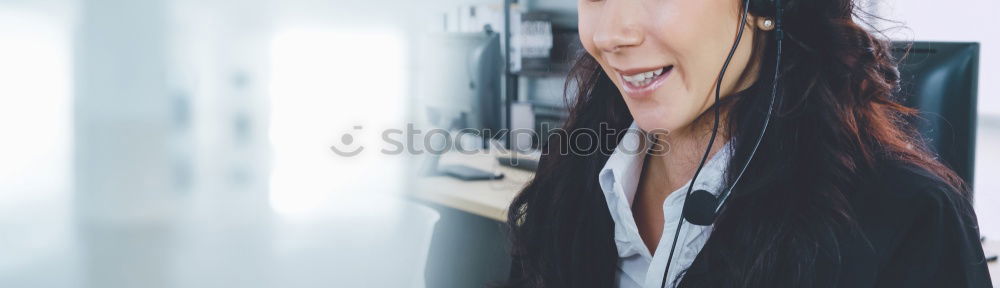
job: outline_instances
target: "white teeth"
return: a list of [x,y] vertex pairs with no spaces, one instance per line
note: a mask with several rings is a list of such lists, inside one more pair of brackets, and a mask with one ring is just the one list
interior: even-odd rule
[[664,68],[659,68],[659,69],[636,74],[630,76],[626,75],[622,75],[622,78],[626,81],[635,86],[644,86],[650,83],[652,79],[662,74]]

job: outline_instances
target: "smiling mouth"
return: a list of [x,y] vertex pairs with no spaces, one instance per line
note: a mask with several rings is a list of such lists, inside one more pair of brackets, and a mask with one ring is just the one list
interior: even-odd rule
[[665,78],[672,72],[673,65],[669,66],[663,67],[653,70],[627,75],[621,74],[621,78],[626,85],[626,90],[631,93],[637,93],[649,91],[654,89],[662,83]]

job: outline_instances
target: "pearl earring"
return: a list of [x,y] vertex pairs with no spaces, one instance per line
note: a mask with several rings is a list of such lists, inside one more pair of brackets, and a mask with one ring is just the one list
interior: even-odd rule
[[770,31],[774,29],[774,22],[772,19],[768,18],[760,18],[758,21],[758,25],[759,29],[766,31]]

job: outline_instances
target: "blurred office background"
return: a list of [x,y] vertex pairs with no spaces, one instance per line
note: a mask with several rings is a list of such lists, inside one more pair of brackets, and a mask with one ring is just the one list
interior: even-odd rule
[[[426,120],[426,102],[416,94],[428,85],[421,72],[436,71],[422,47],[433,47],[443,33],[482,33],[484,25],[503,33],[504,0],[407,1],[403,0],[0,0],[0,287],[424,287],[434,231],[443,225],[441,210],[406,196],[417,174],[418,156],[375,153],[377,145],[353,158],[332,154],[330,145],[380,143],[380,131]],[[874,3],[870,10],[909,28],[888,30],[892,37],[902,40],[980,42],[975,196],[982,232],[987,238],[1000,236],[1000,152],[1000,110],[1000,35],[991,30],[1000,26],[993,14],[1000,9],[1000,1],[964,0],[948,2],[885,0]],[[559,118],[562,100],[563,67],[546,71],[525,60],[519,79],[497,74],[498,97],[514,95],[510,102],[532,104],[540,119]],[[522,21],[547,21],[552,54],[572,40],[576,0],[524,0],[511,8]],[[513,44],[538,46],[538,37],[514,37]],[[489,278],[506,272],[483,272]],[[499,223],[482,229],[500,230]],[[522,48],[524,56],[538,52]],[[877,21],[884,28],[897,24]]]

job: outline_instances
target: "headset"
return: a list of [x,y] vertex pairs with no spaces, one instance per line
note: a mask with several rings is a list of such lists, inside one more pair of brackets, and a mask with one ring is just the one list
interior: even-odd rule
[[[743,0],[743,4],[739,27],[736,38],[719,74],[715,88],[715,103],[719,103],[722,81],[729,64],[740,42],[747,19],[748,13],[761,17],[774,17],[776,52],[775,64],[770,102],[763,125],[749,156],[731,185],[727,188],[717,197],[705,190],[692,191],[695,183],[706,162],[718,133],[720,118],[720,109],[714,109],[714,121],[713,130],[705,152],[695,173],[688,187],[682,212],[683,220],[678,220],[660,287],[666,287],[666,282],[682,224],[686,221],[694,225],[707,226],[713,223],[726,200],[740,180],[757,151],[770,122],[777,96],[782,49],[782,42],[784,35],[782,21],[783,11],[791,6],[781,0]],[[794,0],[786,0],[790,2]]]

